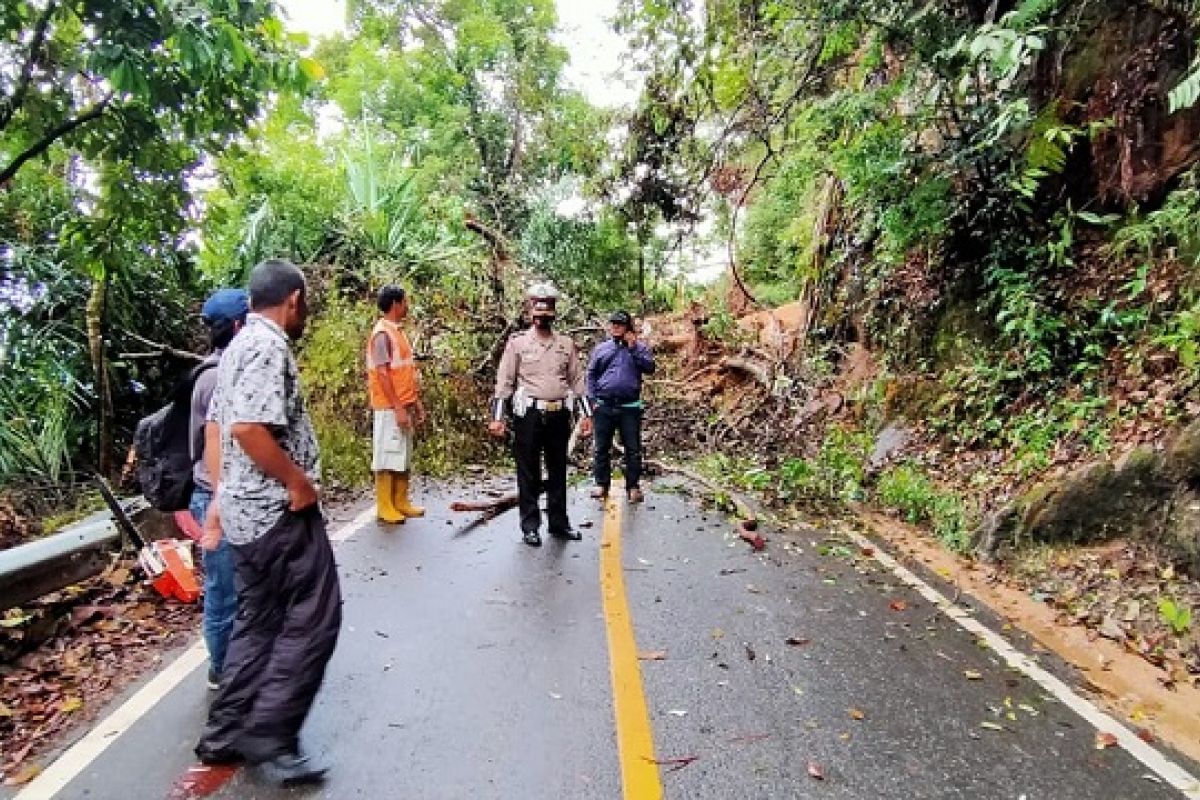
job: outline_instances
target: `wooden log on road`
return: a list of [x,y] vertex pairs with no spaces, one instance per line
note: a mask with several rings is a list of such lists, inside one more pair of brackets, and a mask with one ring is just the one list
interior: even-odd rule
[[495,517],[516,506],[518,501],[518,494],[514,492],[509,492],[494,498],[483,500],[453,501],[450,506],[451,510],[459,512],[468,511],[483,511],[485,518]]

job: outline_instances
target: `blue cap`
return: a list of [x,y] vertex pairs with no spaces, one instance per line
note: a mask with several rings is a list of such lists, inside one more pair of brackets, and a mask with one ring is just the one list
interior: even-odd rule
[[201,314],[206,324],[211,326],[223,321],[243,321],[250,311],[249,298],[248,294],[245,290],[232,288],[224,288],[216,291],[206,300],[201,310]]

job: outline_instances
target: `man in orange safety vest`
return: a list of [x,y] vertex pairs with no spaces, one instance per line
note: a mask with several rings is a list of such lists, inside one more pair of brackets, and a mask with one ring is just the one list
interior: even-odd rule
[[373,415],[373,453],[372,466],[375,476],[378,519],[388,523],[403,523],[406,518],[423,516],[425,509],[410,502],[410,469],[413,453],[415,428],[425,423],[426,414],[419,393],[419,377],[411,345],[401,325],[408,312],[408,301],[404,288],[388,284],[380,290],[377,303],[382,315],[373,328],[366,349],[369,397]]

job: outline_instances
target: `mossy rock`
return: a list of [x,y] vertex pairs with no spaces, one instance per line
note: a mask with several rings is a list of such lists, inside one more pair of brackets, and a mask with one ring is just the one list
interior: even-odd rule
[[1196,420],[1182,430],[1170,444],[1163,458],[1163,474],[1170,479],[1181,483],[1194,484],[1200,482],[1200,420]]
[[887,419],[892,420],[896,419],[919,420],[926,418],[935,406],[943,391],[943,387],[936,381],[913,375],[906,375],[887,381],[884,390],[884,413]]
[[1174,487],[1161,473],[1161,460],[1150,448],[1136,448],[1114,465],[1108,462],[1093,463],[1061,478],[1037,485],[987,520],[977,536],[980,554],[992,558],[1004,547],[1034,541],[1083,543],[1104,540],[1119,535],[1160,536],[1163,514]]
[[1195,577],[1200,577],[1200,492],[1193,489],[1181,489],[1174,494],[1171,503],[1171,512],[1163,527],[1161,538],[1161,543],[1175,559],[1185,566],[1189,574]]
[[947,306],[937,319],[931,342],[931,352],[936,370],[942,372],[952,368],[970,364],[981,358],[986,358],[990,351],[988,343],[994,341],[995,334],[989,321],[981,315],[973,304],[960,301]]

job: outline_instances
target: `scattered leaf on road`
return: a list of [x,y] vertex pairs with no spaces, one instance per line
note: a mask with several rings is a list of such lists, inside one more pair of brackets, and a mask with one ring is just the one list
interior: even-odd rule
[[744,743],[746,744],[759,742],[770,738],[772,734],[766,733],[761,733],[757,734],[749,734],[733,737],[728,740],[731,743],[739,744]]
[[1102,750],[1118,745],[1118,738],[1113,734],[1105,732],[1097,732],[1095,738],[1095,746],[1097,750]]
[[656,765],[669,767],[668,772],[673,772],[681,769],[698,760],[699,756],[695,755],[690,755],[682,757],[658,759],[643,756],[642,758],[648,762]]
[[5,785],[10,786],[19,786],[28,783],[38,776],[42,771],[41,765],[32,764],[25,767],[17,773],[4,781]]
[[68,697],[63,699],[60,709],[63,713],[70,713],[78,710],[83,707],[84,704],[81,698],[77,697]]
[[890,602],[889,606],[892,611],[901,612],[906,610],[908,606],[906,601],[899,599],[895,599]]
[[113,570],[106,577],[107,582],[114,587],[118,587],[124,585],[129,579],[131,574],[129,569],[122,567]]
[[964,676],[969,680],[978,680],[982,679],[982,673],[976,670],[968,669],[964,671]]
[[861,720],[865,719],[865,713],[861,709],[855,708],[850,708],[848,711],[849,715],[852,719],[861,721]]
[[1002,731],[1005,729],[1000,724],[988,721],[980,722],[980,727],[988,730],[997,731]]
[[786,644],[790,646],[801,646],[809,644],[810,640],[808,638],[796,637],[790,637],[785,640]]
[[740,538],[750,544],[753,551],[757,552],[765,549],[765,538],[759,533],[741,530],[739,534]]
[[1138,738],[1147,743],[1152,744],[1156,743],[1156,738],[1150,730],[1145,728],[1140,728],[1137,732]]
[[807,765],[807,769],[809,776],[817,780],[825,780],[825,774],[823,766],[816,761],[810,760]]
[[646,651],[638,654],[638,659],[646,661],[659,661],[666,660],[667,656],[666,651],[663,651]]

